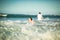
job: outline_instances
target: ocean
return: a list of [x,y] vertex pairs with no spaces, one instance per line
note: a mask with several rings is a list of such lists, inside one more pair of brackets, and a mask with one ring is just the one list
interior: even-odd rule
[[[8,14],[7,17],[0,17],[0,40],[60,40],[60,16],[52,15],[43,15],[43,18],[45,19],[38,21],[37,19],[37,15],[30,15],[16,14]],[[28,18],[31,17],[32,17],[35,23],[32,25],[32,24],[28,22]]]

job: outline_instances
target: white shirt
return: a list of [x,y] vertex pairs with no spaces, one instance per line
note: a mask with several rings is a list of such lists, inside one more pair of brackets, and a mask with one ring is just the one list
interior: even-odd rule
[[42,15],[40,14],[37,15],[38,20],[42,20]]

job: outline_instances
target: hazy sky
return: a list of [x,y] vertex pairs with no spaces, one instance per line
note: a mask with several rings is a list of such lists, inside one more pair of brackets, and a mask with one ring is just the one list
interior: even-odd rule
[[17,13],[22,14],[38,14],[38,12],[42,12],[42,14],[55,14],[60,15],[60,1],[59,0],[55,0],[51,1],[52,0],[48,1],[50,0],[0,0],[0,12],[3,13],[10,13],[17,14],[15,13],[19,14]]

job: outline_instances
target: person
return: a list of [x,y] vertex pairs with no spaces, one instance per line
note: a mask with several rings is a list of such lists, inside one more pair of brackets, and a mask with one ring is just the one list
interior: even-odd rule
[[39,14],[37,16],[38,20],[42,20],[43,18],[41,12],[39,12]]
[[32,18],[30,17],[28,20],[29,23],[34,24],[34,22]]

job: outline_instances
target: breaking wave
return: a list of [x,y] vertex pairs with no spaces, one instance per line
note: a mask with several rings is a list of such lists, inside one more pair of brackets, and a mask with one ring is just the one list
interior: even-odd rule
[[43,20],[39,21],[35,20],[35,24],[31,25],[33,24],[28,23],[28,21],[22,21],[18,20],[16,21],[6,20],[2,21],[1,19],[0,24],[0,40],[60,40],[60,20]]

